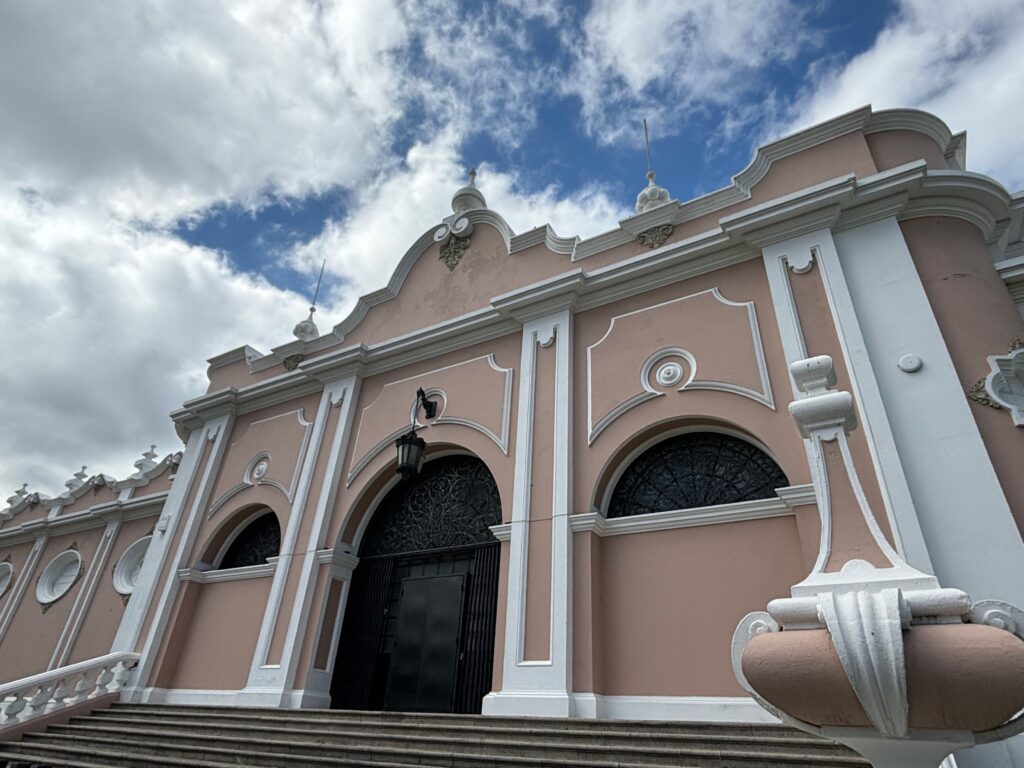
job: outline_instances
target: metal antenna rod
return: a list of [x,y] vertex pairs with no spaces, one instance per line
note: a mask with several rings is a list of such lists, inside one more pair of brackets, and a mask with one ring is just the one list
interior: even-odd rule
[[648,173],[653,171],[648,130],[647,122],[646,118],[643,118],[643,124],[645,148],[648,167]]
[[326,263],[326,257],[325,257],[322,264],[317,283],[314,295],[310,309],[311,312],[315,311],[316,301],[317,303],[318,294],[322,279]]

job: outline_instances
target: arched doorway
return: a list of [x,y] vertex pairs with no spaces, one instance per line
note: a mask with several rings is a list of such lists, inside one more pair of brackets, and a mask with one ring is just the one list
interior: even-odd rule
[[427,462],[418,476],[395,487],[378,506],[361,542],[342,629],[332,685],[332,704],[334,708],[471,713],[480,712],[482,697],[491,690],[498,575],[498,545],[488,527],[501,523],[501,506],[496,484],[483,461],[459,454]]

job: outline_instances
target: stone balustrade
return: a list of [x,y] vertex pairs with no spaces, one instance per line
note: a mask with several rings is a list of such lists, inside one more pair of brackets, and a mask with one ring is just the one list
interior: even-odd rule
[[0,740],[6,731],[25,724],[32,720],[120,691],[129,671],[138,663],[139,655],[134,653],[112,653],[0,685]]

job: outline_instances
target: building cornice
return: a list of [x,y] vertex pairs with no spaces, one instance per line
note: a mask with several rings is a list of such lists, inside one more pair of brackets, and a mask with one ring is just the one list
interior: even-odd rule
[[162,509],[168,495],[168,491],[164,491],[125,501],[117,500],[94,506],[84,510],[64,515],[55,515],[33,520],[16,527],[0,532],[0,547],[6,547],[33,540],[42,535],[49,537],[73,533],[98,527],[106,524],[109,520],[118,519],[123,522],[145,517],[158,515]]
[[[838,231],[893,216],[906,220],[923,216],[952,216],[975,224],[989,243],[996,243],[1006,231],[1019,201],[991,178],[961,171],[930,171],[921,159],[860,179],[849,173],[721,218],[719,227],[591,271],[579,267],[493,298],[489,306],[378,344],[348,346],[296,364],[296,369],[245,387],[224,389],[189,401],[171,417],[188,429],[225,412],[244,413],[320,390],[325,382],[349,375],[374,375],[516,332],[524,322],[560,309],[586,310],[684,279],[736,264],[758,255],[761,247],[828,226]],[[493,212],[473,211],[481,216]]]
[[[510,255],[544,244],[554,254],[567,255],[575,262],[633,241],[639,233],[656,226],[681,224],[749,200],[753,189],[768,173],[775,162],[857,131],[867,134],[895,130],[907,130],[922,133],[934,140],[949,162],[956,168],[964,168],[965,134],[953,134],[939,118],[921,110],[902,109],[873,112],[870,106],[865,106],[758,147],[750,163],[732,178],[729,186],[683,203],[673,200],[662,206],[621,220],[617,228],[586,239],[559,236],[548,224],[517,235],[501,215],[490,209],[482,208],[459,212],[471,225],[488,224],[499,233]],[[437,227],[433,226],[422,234],[404,254],[385,287],[360,297],[350,314],[329,333],[311,341],[294,340],[275,348],[261,356],[250,347],[241,347],[208,360],[212,369],[246,360],[251,371],[258,372],[283,364],[288,358],[306,357],[340,345],[348,334],[362,321],[369,309],[397,296],[417,259],[436,242]]]

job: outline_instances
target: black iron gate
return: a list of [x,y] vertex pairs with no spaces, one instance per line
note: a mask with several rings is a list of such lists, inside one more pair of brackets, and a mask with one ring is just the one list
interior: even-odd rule
[[[358,709],[479,713],[483,696],[491,690],[497,597],[499,544],[493,543],[474,547],[412,555],[374,558],[361,562],[354,575],[343,626],[332,686],[332,707],[344,709]],[[425,602],[421,596],[429,581],[447,579],[449,587],[458,579],[458,589],[434,588]],[[452,646],[451,660],[438,646],[449,641]],[[421,686],[429,687],[433,692],[426,695]]]
[[417,479],[398,486],[383,500],[363,539],[348,598],[332,684],[332,704],[334,708],[479,713],[483,696],[491,689],[498,580],[499,547],[488,527],[501,522],[500,502],[494,481],[484,464],[471,456],[452,456],[427,463]]

